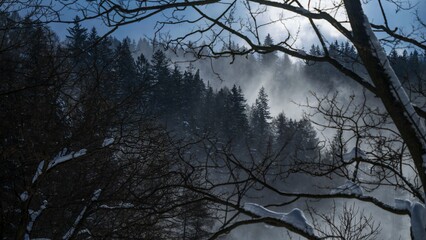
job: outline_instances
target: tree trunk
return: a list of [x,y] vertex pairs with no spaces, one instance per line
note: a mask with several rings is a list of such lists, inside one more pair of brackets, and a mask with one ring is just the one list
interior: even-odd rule
[[[376,87],[378,96],[381,100],[401,135],[409,150],[415,164],[417,171],[425,192],[426,188],[426,181],[425,170],[423,167],[423,156],[426,152],[423,132],[417,129],[422,126],[416,126],[419,122],[413,121],[414,118],[420,118],[417,114],[413,115],[407,112],[407,108],[413,108],[413,106],[408,106],[398,97],[397,92],[405,91],[399,86],[395,86],[394,77],[396,77],[390,65],[389,61],[383,61],[377,53],[385,50],[381,49],[375,49],[373,43],[378,40],[368,32],[372,30],[362,10],[361,3],[357,0],[344,0],[347,13],[349,18],[353,33],[353,41],[360,57],[373,82]],[[391,74],[388,70],[392,70]]]
[[[376,94],[381,100],[401,135],[408,148],[415,165],[418,175],[421,181],[424,193],[426,190],[426,179],[425,172],[426,164],[423,159],[426,155],[426,146],[424,124],[424,120],[418,116],[399,80],[391,67],[384,51],[373,32],[367,18],[364,14],[360,0],[344,0],[346,10],[348,15],[352,30],[353,38],[353,42],[364,65],[372,81],[376,88]],[[411,231],[412,239],[418,240],[423,239],[426,234],[426,211],[424,206],[416,203],[410,205]]]

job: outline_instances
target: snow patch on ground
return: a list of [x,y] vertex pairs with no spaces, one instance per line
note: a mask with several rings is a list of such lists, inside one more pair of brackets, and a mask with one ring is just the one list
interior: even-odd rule
[[351,195],[362,196],[363,195],[363,191],[362,187],[353,182],[349,180],[347,180],[343,185],[338,187],[335,189],[331,190],[331,194],[347,194]]
[[105,138],[102,144],[102,147],[106,147],[114,143],[114,138]]
[[250,212],[260,217],[277,219],[284,222],[289,224],[309,234],[310,235],[314,235],[314,231],[312,226],[308,223],[304,215],[303,211],[297,208],[293,209],[290,213],[281,213],[270,210],[260,205],[253,203],[246,203],[243,207],[246,211]]

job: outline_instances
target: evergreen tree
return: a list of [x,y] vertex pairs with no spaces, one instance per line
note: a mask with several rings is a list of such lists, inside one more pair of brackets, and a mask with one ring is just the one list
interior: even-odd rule
[[203,101],[201,113],[201,123],[203,127],[203,130],[209,132],[213,132],[217,130],[216,126],[217,124],[216,118],[218,117],[215,113],[215,95],[212,88],[208,82],[208,84],[206,90],[205,96],[203,99]]
[[97,96],[106,99],[107,99],[114,95],[112,88],[116,84],[112,76],[114,76],[112,67],[115,61],[114,55],[109,38],[101,39],[97,32],[96,28],[92,28],[87,40],[87,43],[89,47],[87,51],[88,52],[87,57],[88,63],[87,67],[90,69],[89,74],[90,74],[89,78],[91,79],[89,86],[89,91],[93,91],[95,89],[99,89],[103,97]]
[[329,51],[330,56],[335,57],[339,57],[340,55],[340,49],[339,44],[336,39],[336,41],[335,42],[330,44],[328,51]]
[[173,116],[171,118],[177,122],[181,122],[185,118],[183,112],[184,107],[185,109],[184,101],[185,93],[185,89],[183,83],[183,77],[178,66],[175,66],[172,72],[170,77],[171,79],[171,83],[169,94],[169,101],[170,101],[167,115]]
[[183,119],[188,122],[191,121],[191,118],[193,110],[193,104],[196,97],[197,96],[193,96],[193,94],[197,94],[195,89],[197,89],[193,86],[194,82],[194,78],[192,65],[191,65],[184,71],[183,75],[182,84],[183,93],[182,91],[182,108],[181,110],[183,115]]
[[157,50],[154,54],[152,60],[151,59],[152,73],[153,95],[150,100],[153,111],[157,114],[164,114],[168,109],[169,96],[169,92],[171,88],[171,83],[169,66],[170,62],[165,55],[163,51]]
[[180,93],[182,100],[182,111],[185,121],[187,121],[191,124],[192,130],[196,130],[198,124],[200,124],[199,120],[201,112],[202,99],[204,95],[205,90],[205,86],[200,76],[199,70],[194,71],[193,65],[189,65],[183,75],[183,81],[182,88]]
[[122,43],[119,44],[116,50],[115,57],[116,58],[114,67],[117,87],[116,91],[117,97],[121,98],[125,96],[127,97],[132,94],[138,89],[138,85],[136,79],[136,74],[137,72],[135,62],[130,51],[129,46],[128,40],[124,39]]
[[140,95],[139,99],[142,106],[146,113],[146,110],[149,106],[149,101],[152,97],[153,96],[152,87],[152,79],[151,66],[149,62],[142,53],[137,59],[136,62],[136,78],[139,86],[141,86],[141,90],[143,91]]
[[271,133],[270,130],[270,126],[269,122],[272,118],[270,114],[268,102],[268,97],[263,86],[259,91],[258,96],[251,110],[251,117],[250,122],[251,126],[251,130],[253,137],[262,141],[267,141]]
[[229,122],[227,118],[229,109],[228,106],[228,102],[227,100],[230,94],[230,92],[228,88],[224,87],[218,91],[215,97],[215,105],[214,114],[216,117],[217,121],[216,125],[216,129],[220,132],[222,136],[226,136],[227,132],[229,129]]
[[110,38],[105,38],[101,39],[97,32],[96,28],[92,28],[90,33],[87,39],[87,44],[90,48],[88,50],[90,60],[89,64],[96,64],[97,69],[94,69],[100,72],[106,72],[110,71],[110,67],[114,60],[114,53],[112,49],[111,44]]
[[292,137],[294,133],[294,129],[291,124],[290,120],[283,114],[285,113],[279,113],[277,117],[273,121],[275,137],[275,141],[278,148],[284,147],[288,144]]
[[197,69],[193,77],[191,86],[191,101],[192,113],[193,119],[191,120],[198,125],[199,123],[200,125],[199,118],[200,120],[201,108],[202,100],[205,94],[206,87],[202,79],[201,78],[199,69]]
[[312,162],[319,157],[319,140],[317,139],[316,132],[309,120],[305,118],[297,122],[296,129],[296,133],[292,140],[294,142],[295,152],[295,159],[303,161]]
[[240,87],[237,88],[234,84],[228,97],[228,101],[226,105],[228,107],[228,111],[229,130],[228,128],[229,137],[233,138],[247,132],[248,128],[248,122],[246,114],[246,101],[243,95],[242,91]]
[[411,52],[409,57],[408,62],[410,69],[410,74],[411,72],[414,76],[415,75],[419,73],[419,67],[420,63],[419,59],[419,55],[417,51],[418,50],[413,50],[415,51]]
[[[261,61],[264,66],[272,67],[278,58],[275,52],[269,52],[271,53],[266,53],[262,55],[261,56]],[[274,43],[272,38],[268,32],[267,37],[266,35],[263,45],[266,46],[272,46]]]
[[80,19],[77,15],[74,19],[74,25],[66,30],[68,30],[67,41],[68,39],[67,47],[70,52],[72,57],[75,61],[76,62],[81,62],[81,60],[86,56],[82,56],[85,52],[87,45],[87,39],[88,37],[87,28],[82,27],[80,23]]
[[335,163],[341,161],[343,154],[347,152],[347,149],[345,145],[345,141],[343,137],[343,131],[339,129],[335,135],[334,135],[331,144],[330,142],[330,147],[328,151],[327,152],[327,158],[329,158],[332,163]]

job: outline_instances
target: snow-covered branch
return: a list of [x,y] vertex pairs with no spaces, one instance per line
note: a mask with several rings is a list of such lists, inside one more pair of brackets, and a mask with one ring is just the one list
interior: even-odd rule
[[358,196],[362,196],[363,195],[363,191],[362,187],[355,183],[349,180],[347,180],[343,185],[338,187],[335,189],[331,190],[331,194],[340,194],[338,193],[345,194]]
[[307,219],[304,215],[303,211],[297,208],[294,209],[288,213],[283,213],[272,211],[260,205],[253,203],[247,203],[243,205],[243,209],[260,218],[270,218],[275,219],[300,231],[306,234],[303,235],[311,236],[315,238],[319,238],[315,234],[312,225],[308,223]]
[[114,143],[115,139],[113,138],[105,138],[102,144],[102,147],[106,147]]
[[65,148],[57,154],[50,162],[49,161],[46,167],[45,165],[45,161],[43,160],[40,162],[32,179],[32,184],[34,184],[39,178],[43,173],[53,168],[58,165],[66,162],[80,157],[86,155],[87,149],[80,149],[79,151],[75,152],[73,151],[69,153],[66,152],[68,152],[67,148]]
[[[58,165],[69,161],[83,156],[87,154],[87,149],[81,149],[78,151],[72,151],[68,153],[68,150],[69,149],[65,148],[57,154],[52,160],[48,162],[47,166],[45,166],[45,161],[43,160],[40,162],[32,179],[32,184],[34,184],[43,173],[57,166]],[[115,140],[114,138],[105,138],[102,144],[102,148],[109,146],[113,144]]]
[[44,200],[39,210],[35,211],[29,209],[28,212],[30,219],[26,227],[26,232],[24,238],[25,240],[29,240],[30,239],[30,235],[34,224],[37,219],[47,207],[48,201],[46,200]]
[[99,206],[99,208],[104,209],[128,209],[136,207],[133,205],[135,204],[129,203],[120,203],[116,205],[109,205],[103,204]]
[[76,152],[73,151],[69,153],[67,153],[67,148],[65,148],[60,152],[59,152],[57,156],[51,161],[50,161],[48,165],[47,170],[51,169],[56,166],[60,164],[64,163],[68,161],[85,155],[87,151],[87,149],[82,149]]
[[425,205],[418,202],[411,202],[410,200],[404,199],[395,199],[395,208],[409,211],[410,214],[411,232],[413,240],[420,240],[425,238],[425,231],[426,231],[424,226],[426,226],[426,212]]
[[102,191],[101,189],[96,189],[98,190],[95,190],[91,199],[90,203],[86,206],[84,206],[75,220],[73,224],[70,229],[66,232],[62,238],[63,240],[67,240],[71,238],[74,234],[77,228],[77,227],[81,222],[88,208],[88,205],[89,205],[93,202],[99,199],[99,197]]

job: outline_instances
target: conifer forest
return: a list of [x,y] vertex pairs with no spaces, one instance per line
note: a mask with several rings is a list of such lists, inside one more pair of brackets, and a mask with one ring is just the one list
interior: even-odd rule
[[[9,0],[0,3],[0,239],[38,240],[57,239],[170,239],[183,240],[226,239],[340,239],[344,240],[391,239],[424,240],[426,235],[426,14],[421,1],[359,0],[312,1],[296,0],[164,0],[160,1],[76,0]],[[137,26],[130,31],[115,32],[132,26]]]

